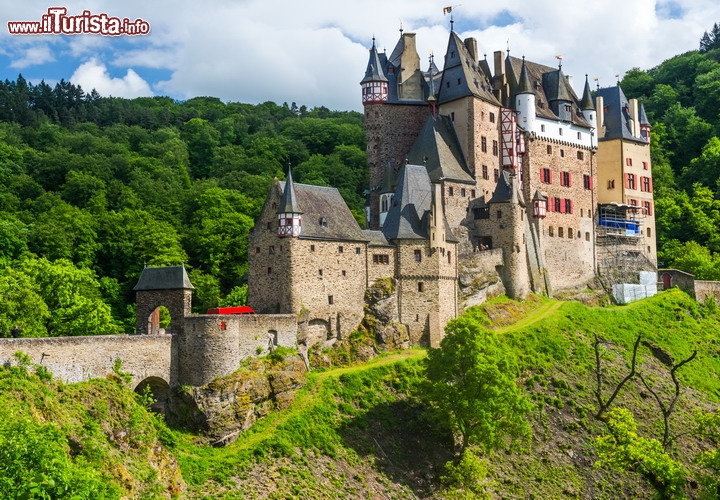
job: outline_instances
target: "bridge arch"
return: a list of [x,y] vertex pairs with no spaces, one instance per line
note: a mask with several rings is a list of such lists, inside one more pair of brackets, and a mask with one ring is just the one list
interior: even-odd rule
[[168,415],[170,395],[170,387],[167,381],[162,378],[154,376],[151,376],[144,379],[138,383],[134,390],[137,394],[144,394],[148,389],[154,400],[150,407],[151,410],[155,412],[166,416]]

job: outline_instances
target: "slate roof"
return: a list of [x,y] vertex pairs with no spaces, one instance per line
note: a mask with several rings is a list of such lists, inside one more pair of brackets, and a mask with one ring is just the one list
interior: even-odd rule
[[[429,239],[428,228],[432,202],[432,194],[433,188],[426,166],[409,164],[404,166],[400,173],[400,178],[395,193],[395,197],[386,217],[382,232],[388,241],[399,239]],[[444,223],[447,241],[457,241],[453,235],[445,219]]]
[[374,81],[383,81],[387,82],[388,80],[385,74],[384,69],[386,62],[383,54],[382,59],[376,48],[374,38],[373,40],[373,44],[369,52],[370,52],[368,64],[366,70],[365,76],[361,82],[361,84]]
[[132,290],[137,291],[162,290],[187,289],[191,290],[195,288],[191,283],[184,267],[185,266],[167,266],[165,267],[145,267],[142,272],[135,287]]
[[363,234],[364,234],[368,241],[369,246],[373,247],[384,246],[391,246],[384,234],[378,230],[363,230]]
[[278,205],[277,213],[298,213],[303,214],[298,203],[293,184],[291,170],[288,168],[288,175],[281,198]]
[[440,115],[436,117],[430,115],[407,156],[409,163],[417,165],[425,165],[431,181],[436,181],[443,179],[460,182],[475,183],[470,173],[451,120],[448,116]]
[[455,32],[451,32],[445,59],[442,81],[438,93],[438,103],[442,104],[462,97],[475,96],[493,104],[500,105],[492,90],[492,86],[489,79],[490,75],[483,70],[485,66],[475,60]]
[[630,126],[631,119],[628,100],[619,86],[614,86],[596,90],[596,97],[603,97],[604,121],[605,132],[604,136],[598,137],[598,141],[618,139],[624,139],[639,142],[645,142],[644,138],[633,136]]
[[400,177],[396,189],[394,199],[385,220],[382,231],[388,241],[395,239],[425,239],[429,236],[427,231],[429,214],[432,200],[432,188],[427,170],[423,165],[404,165],[400,173]]
[[[355,241],[367,241],[367,237],[363,233],[339,192],[336,188],[293,183],[297,203],[303,210],[300,239],[317,239]],[[286,183],[278,181],[279,187],[283,192]],[[322,218],[326,224],[320,223]]]
[[524,63],[529,82],[536,97],[536,116],[559,121],[558,115],[551,109],[551,104],[558,102],[569,103],[572,107],[570,122],[581,127],[590,128],[591,126],[582,115],[580,101],[560,68],[555,68],[536,63],[520,58],[512,57],[508,55],[505,62],[506,73],[510,87],[510,107],[514,109],[515,97],[522,91],[528,90],[521,86],[520,78]]
[[517,185],[515,180],[507,170],[503,170],[500,175],[494,192],[488,203],[506,203],[508,202],[524,204],[524,199]]

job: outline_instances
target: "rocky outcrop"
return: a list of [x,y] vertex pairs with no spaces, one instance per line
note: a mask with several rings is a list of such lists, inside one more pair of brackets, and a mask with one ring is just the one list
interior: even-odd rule
[[407,327],[399,323],[399,314],[394,282],[391,278],[377,280],[365,293],[365,315],[361,326],[372,336],[374,336],[379,348],[387,350],[406,349],[410,347],[410,337]]
[[248,360],[245,366],[231,375],[217,379],[203,387],[188,387],[178,395],[184,402],[184,409],[174,412],[183,414],[182,423],[205,434],[212,444],[222,446],[229,444],[236,440],[240,433],[251,427],[255,422],[273,410],[286,408],[293,402],[297,390],[305,384],[307,377],[305,363],[297,356],[292,356],[275,363],[266,359],[255,358]]

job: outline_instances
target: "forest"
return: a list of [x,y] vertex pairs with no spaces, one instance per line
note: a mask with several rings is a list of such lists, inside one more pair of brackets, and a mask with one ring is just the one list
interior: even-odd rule
[[[16,324],[25,336],[131,333],[134,327],[134,300],[132,288],[144,266],[185,264],[195,288],[195,310],[241,301],[246,291],[247,237],[274,177],[283,179],[289,165],[297,182],[337,187],[362,225],[364,190],[369,186],[361,113],[268,102],[252,105],[203,96],[180,102],[164,97],[128,99],[104,97],[67,82],[32,84],[19,75],[16,80],[0,82],[0,297],[0,336],[8,337]],[[678,55],[649,70],[633,68],[619,82],[627,97],[642,100],[652,125],[652,149],[660,267],[679,267],[701,279],[720,280],[720,38],[715,28],[702,38],[699,50]]]

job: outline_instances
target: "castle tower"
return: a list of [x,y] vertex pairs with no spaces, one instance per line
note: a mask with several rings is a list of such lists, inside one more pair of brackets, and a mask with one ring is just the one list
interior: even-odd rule
[[526,209],[522,193],[519,187],[517,176],[508,171],[502,171],[497,186],[489,203],[489,224],[493,238],[492,243],[495,248],[500,247],[503,251],[503,266],[501,275],[508,297],[519,300],[526,298],[530,291],[530,283],[528,271],[528,261],[526,243]]
[[300,237],[302,226],[302,212],[299,207],[292,178],[291,170],[288,168],[288,175],[283,194],[279,202],[277,211],[278,225],[278,235],[280,238],[291,237]]
[[[392,165],[393,175],[397,174],[405,162],[405,158],[426,118],[430,111],[427,100],[429,93],[425,74],[420,69],[420,59],[417,53],[414,33],[405,33],[401,31],[401,36],[390,56],[378,52],[374,40],[364,78],[361,82],[363,93],[364,122],[370,183],[368,190],[366,225],[369,229],[379,229],[381,225],[380,191],[383,187],[387,165]],[[428,72],[431,85],[437,72],[432,67]]]

